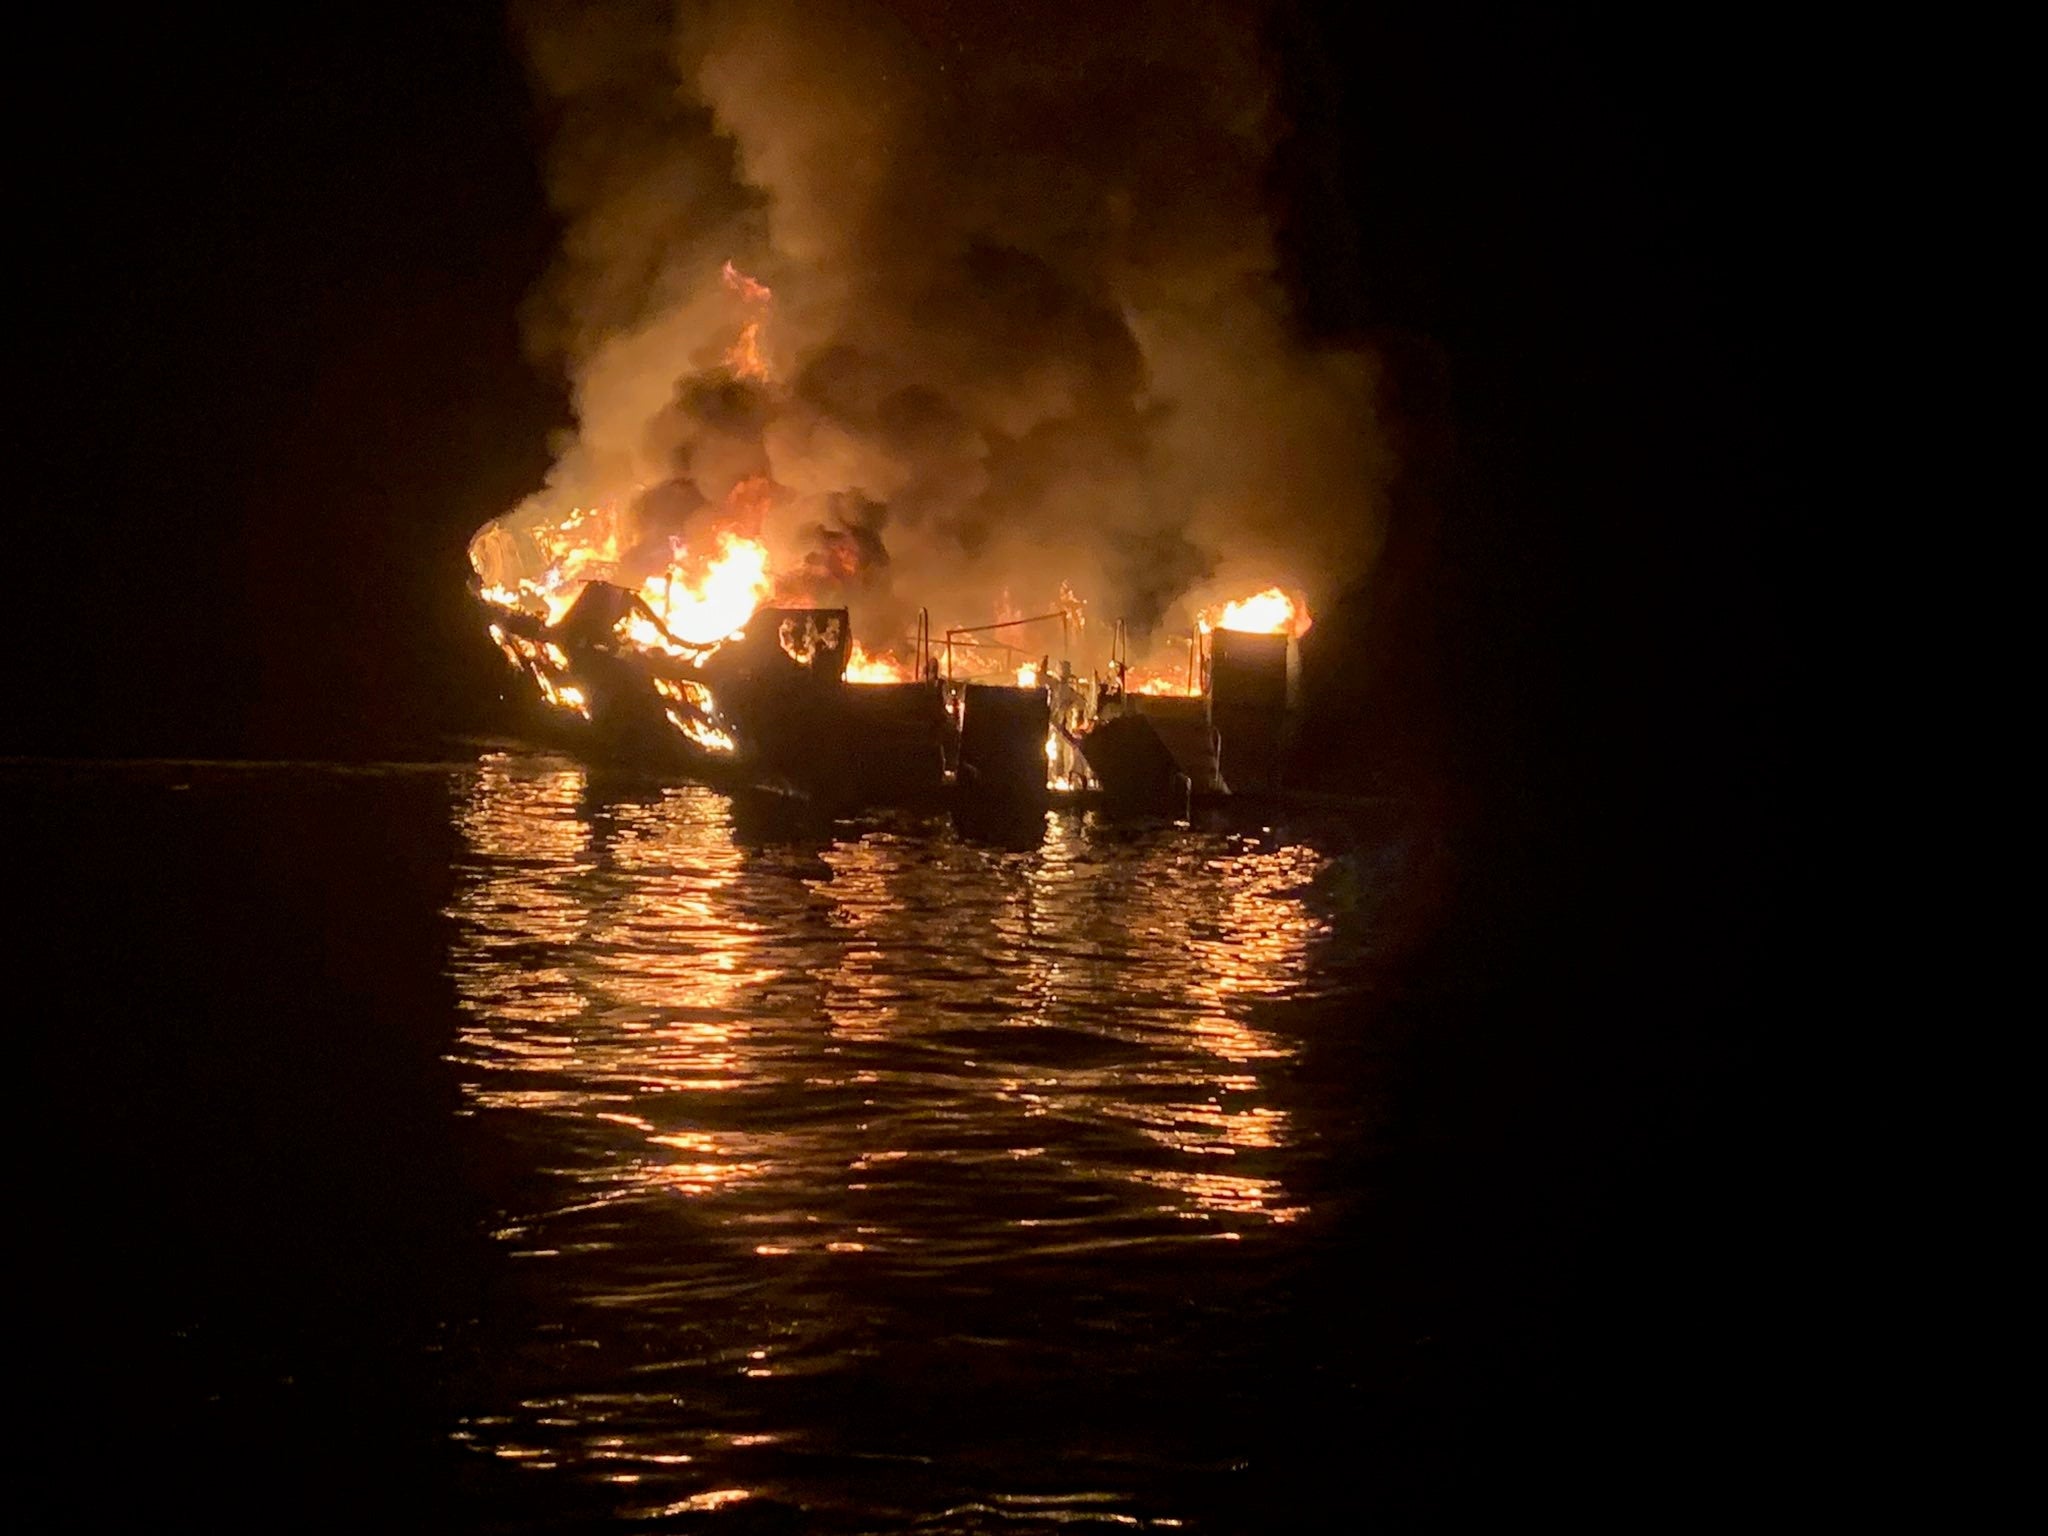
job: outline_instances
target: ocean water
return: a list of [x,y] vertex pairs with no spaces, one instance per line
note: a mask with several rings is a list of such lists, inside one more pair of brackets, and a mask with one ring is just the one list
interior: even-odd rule
[[7,764],[0,772],[26,897],[12,933],[23,1016],[32,1315],[45,1338],[31,1498],[52,1524],[123,1524],[176,1508],[223,1525],[285,1529],[322,1514],[378,1528],[1026,1531],[1323,1529],[1333,1508],[1394,1518],[1428,1496],[1438,1435],[1399,1301],[1402,1255],[1373,1239],[1385,1109],[1384,987],[1415,898],[1419,838],[1386,806],[1253,819],[1115,824],[1071,810],[992,842],[930,814],[791,826],[699,787],[609,777],[558,757],[490,753],[441,764]]

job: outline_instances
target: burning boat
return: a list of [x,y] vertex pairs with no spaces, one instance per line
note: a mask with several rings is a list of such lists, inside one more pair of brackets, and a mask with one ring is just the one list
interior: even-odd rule
[[[1274,788],[1297,672],[1295,641],[1308,625],[1306,606],[1277,588],[1204,612],[1187,636],[1186,667],[1133,669],[1119,623],[1104,668],[1073,664],[1088,630],[1083,602],[1064,581],[1044,613],[1019,615],[1003,591],[994,621],[953,626],[935,639],[927,610],[918,609],[915,632],[863,651],[847,599],[871,594],[868,565],[888,561],[869,528],[828,497],[798,542],[790,536],[798,493],[763,471],[767,461],[740,455],[741,471],[639,487],[630,498],[567,508],[551,492],[484,526],[468,552],[491,638],[540,703],[550,739],[576,752],[736,788],[758,788],[837,806],[941,799],[1040,808],[1053,796],[1099,795],[1116,807],[1183,809],[1196,798]],[[722,281],[746,318],[720,363],[693,377],[691,399],[703,422],[747,422],[776,387],[763,348],[771,291],[726,263]]]
[[490,636],[553,721],[552,738],[576,752],[737,788],[760,788],[834,805],[958,801],[1040,808],[1053,797],[1098,796],[1112,809],[1183,812],[1198,799],[1273,790],[1298,678],[1297,638],[1308,627],[1306,608],[1277,589],[1205,613],[1187,639],[1185,675],[1132,668],[1119,623],[1105,671],[1078,675],[1069,659],[1016,660],[1031,629],[1058,623],[1064,652],[1080,623],[1077,600],[1049,613],[950,629],[937,642],[922,611],[906,662],[866,654],[854,638],[850,610],[776,601],[765,549],[738,534],[721,534],[709,559],[692,563],[678,550],[665,568],[631,586],[622,574],[611,517],[580,513],[562,525],[523,529],[498,521],[479,533],[470,550]]

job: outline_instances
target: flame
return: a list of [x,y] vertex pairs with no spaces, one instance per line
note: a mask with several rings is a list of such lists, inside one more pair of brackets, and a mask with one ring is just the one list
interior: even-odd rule
[[[777,490],[764,475],[738,483],[726,498],[723,530],[709,555],[672,540],[668,567],[640,580],[645,565],[621,572],[622,548],[633,542],[616,502],[574,507],[558,518],[534,520],[509,515],[487,524],[471,541],[468,553],[485,603],[559,625],[589,580],[603,580],[634,588],[645,609],[622,618],[613,629],[617,638],[644,653],[702,664],[708,649],[739,632],[773,590],[768,548],[756,537]],[[536,642],[493,623],[490,635],[516,669],[530,673],[548,703],[589,717],[589,700],[570,678],[570,657],[554,642]],[[727,261],[723,280],[749,312],[726,360],[740,377],[764,380],[768,375],[759,340],[773,293]],[[666,695],[699,710],[702,722],[668,712],[679,730],[705,747],[725,753],[736,750],[731,738],[711,724],[708,702]]]
[[667,570],[642,582],[640,594],[675,639],[702,645],[722,640],[741,630],[774,586],[769,574],[770,554],[762,542],[727,532],[719,535],[717,552],[694,578],[687,574],[688,559],[680,552]]
[[652,681],[657,694],[672,702],[685,705],[707,716],[713,712],[714,704],[709,688],[702,683],[688,679],[657,677]]
[[657,694],[675,707],[664,707],[664,715],[672,726],[687,739],[704,749],[720,755],[731,755],[737,752],[737,741],[715,723],[716,710],[712,694],[706,685],[690,679],[658,677],[652,681]]
[[1026,663],[1017,667],[1015,674],[1015,680],[1018,687],[1029,687],[1036,686],[1039,681],[1039,669],[1035,663]]
[[500,520],[487,525],[471,542],[469,555],[480,582],[480,595],[487,603],[517,611],[541,611],[549,625],[560,621],[587,580],[612,577],[616,573],[620,540],[613,507],[574,507],[557,522],[540,524],[529,531],[530,547],[542,557],[545,567],[539,579],[521,576],[510,586],[503,579],[506,547],[518,542]]
[[729,258],[723,265],[722,278],[727,287],[747,303],[764,305],[772,301],[772,290],[757,280],[739,271]]
[[1077,632],[1086,628],[1086,600],[1077,595],[1071,585],[1063,580],[1060,585],[1056,601],[1072,629]]
[[515,671],[531,674],[544,700],[555,707],[590,718],[590,710],[587,697],[582,688],[568,681],[569,659],[560,647],[551,642],[537,642],[524,635],[508,632],[502,625],[492,624],[487,627],[492,638]]
[[[761,350],[761,334],[764,322],[763,316],[757,315],[744,321],[739,335],[725,355],[725,362],[737,377],[755,381],[767,381],[769,371]],[[728,259],[721,270],[726,286],[751,308],[765,311],[772,300],[772,292],[767,286],[739,271]]]
[[737,743],[730,734],[697,718],[683,715],[672,709],[664,711],[669,722],[687,739],[704,749],[720,755],[731,755],[737,752]]
[[1172,677],[1162,673],[1140,674],[1135,669],[1126,677],[1129,690],[1143,695],[1154,696],[1197,697],[1196,691],[1189,687],[1184,677]]
[[619,538],[615,507],[574,508],[561,523],[536,530],[535,537],[550,563],[540,583],[521,583],[542,600],[549,625],[560,621],[587,580],[604,578],[615,571],[619,555]]
[[1271,587],[1255,595],[1204,610],[1197,621],[1204,633],[1220,629],[1238,632],[1273,634],[1285,633],[1298,638],[1307,632],[1313,621],[1305,605],[1277,587]]
[[582,689],[572,684],[558,683],[544,670],[534,667],[533,674],[543,697],[550,704],[590,719],[590,711],[587,698]]
[[761,321],[749,321],[743,327],[739,336],[724,358],[736,375],[744,379],[764,381],[768,378],[768,369],[760,350],[760,338]]
[[857,640],[851,645],[844,675],[846,682],[857,684],[876,684],[915,681],[914,670],[888,653],[877,656],[868,655]]
[[[644,651],[687,657],[738,632],[773,589],[768,548],[760,540],[727,530],[719,534],[710,556],[699,555],[672,541],[670,565],[640,582],[636,592],[660,623],[638,613],[619,623],[620,636]],[[574,509],[558,523],[541,525],[531,531],[532,544],[548,561],[540,578],[519,577],[515,587],[487,580],[479,540],[472,543],[472,561],[478,566],[481,598],[495,606],[528,613],[539,612],[551,626],[561,621],[588,580],[619,580],[619,533],[613,508]],[[754,511],[759,490],[748,481],[735,489],[728,509],[743,517]],[[566,656],[552,663],[566,668]]]
[[632,645],[645,652],[658,653],[681,659],[700,660],[704,653],[702,648],[683,645],[673,640],[656,622],[651,620],[643,613],[637,611],[630,614],[615,627],[617,633]]

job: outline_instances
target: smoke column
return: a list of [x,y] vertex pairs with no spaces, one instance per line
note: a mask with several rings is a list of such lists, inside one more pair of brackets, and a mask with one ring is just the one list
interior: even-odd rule
[[1362,352],[1307,349],[1296,340],[1279,278],[1265,177],[1279,122],[1258,6],[1167,1],[977,5],[928,0],[736,0],[680,6],[629,3],[520,13],[520,30],[552,119],[549,191],[566,224],[564,251],[527,315],[533,345],[568,371],[577,423],[544,490],[516,515],[542,517],[607,499],[628,508],[629,543],[653,551],[743,520],[812,598],[852,603],[858,630],[886,644],[925,603],[939,626],[1043,609],[1070,582],[1095,618],[1128,617],[1140,637],[1210,601],[1278,583],[1320,595],[1370,562],[1388,465],[1372,420],[1372,361]]

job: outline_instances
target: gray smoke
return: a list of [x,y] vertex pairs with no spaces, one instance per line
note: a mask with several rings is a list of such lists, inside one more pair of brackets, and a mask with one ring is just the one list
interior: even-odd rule
[[[1318,594],[1362,570],[1373,552],[1386,459],[1372,422],[1372,366],[1364,353],[1308,350],[1293,339],[1263,188],[1278,123],[1257,7],[1181,0],[993,5],[921,0],[717,0],[536,9],[521,21],[534,69],[556,119],[548,185],[568,228],[561,261],[528,316],[534,341],[567,366],[579,424],[535,510],[624,498],[644,549],[731,520],[736,486],[784,571],[801,572],[817,597],[850,601],[869,644],[887,644],[926,603],[937,626],[1047,609],[1067,581],[1099,620],[1124,615],[1142,632],[1273,583]],[[732,367],[729,349],[746,321],[757,320],[766,378]],[[773,290],[770,304],[749,301],[722,272],[727,260]]]

